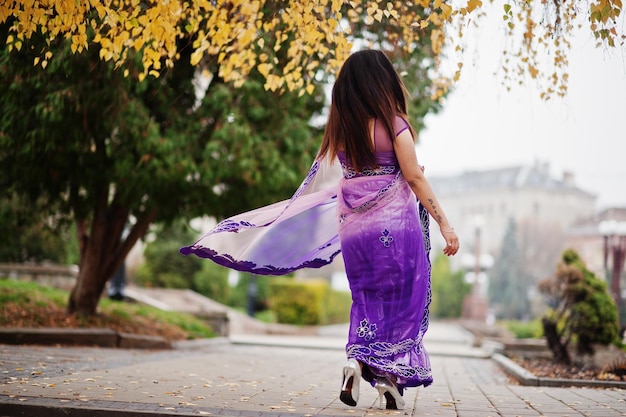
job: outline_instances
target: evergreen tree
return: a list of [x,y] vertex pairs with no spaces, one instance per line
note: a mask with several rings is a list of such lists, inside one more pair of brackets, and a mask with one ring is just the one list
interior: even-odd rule
[[494,307],[498,318],[505,319],[529,319],[530,310],[530,304],[528,298],[528,284],[522,260],[524,255],[520,253],[518,243],[516,222],[511,218],[503,239],[500,253],[496,260],[490,276],[489,287],[488,291],[490,304]]

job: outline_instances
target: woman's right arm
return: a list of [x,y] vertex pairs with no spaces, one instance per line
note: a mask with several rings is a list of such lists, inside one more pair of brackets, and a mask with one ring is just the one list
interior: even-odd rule
[[432,189],[419,165],[416,154],[413,138],[409,130],[405,130],[398,135],[393,142],[395,151],[402,173],[415,195],[438,224],[442,235],[446,242],[446,246],[443,251],[448,256],[456,254],[459,248],[459,242],[458,237],[451,226]]

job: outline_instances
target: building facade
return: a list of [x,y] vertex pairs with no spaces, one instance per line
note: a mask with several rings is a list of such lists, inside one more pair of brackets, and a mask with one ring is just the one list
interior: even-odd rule
[[571,226],[594,215],[596,196],[577,187],[572,174],[566,173],[560,178],[551,177],[548,164],[536,164],[532,166],[520,166],[480,171],[470,171],[454,176],[429,178],[432,187],[459,235],[464,248],[469,249],[474,253],[476,236],[478,230],[480,251],[496,256],[500,250],[503,239],[510,221],[515,221],[519,230],[525,226],[530,228],[547,231],[564,235]]

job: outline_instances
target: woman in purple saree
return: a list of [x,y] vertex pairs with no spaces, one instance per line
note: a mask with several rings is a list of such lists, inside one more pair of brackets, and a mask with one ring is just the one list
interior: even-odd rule
[[428,327],[428,308],[431,300],[428,225],[429,213],[437,223],[446,242],[444,253],[449,256],[457,253],[459,242],[417,162],[414,145],[414,132],[408,121],[404,86],[388,58],[380,51],[366,50],[352,54],[341,69],[334,86],[329,117],[320,151],[307,177],[291,199],[224,220],[194,244],[181,249],[181,253],[208,258],[226,267],[257,274],[281,275],[306,267],[319,267],[330,263],[338,253],[342,252],[353,301],[346,349],[348,361],[344,367],[340,400],[355,407],[359,396],[359,383],[361,376],[379,391],[381,409],[384,397],[387,409],[403,409],[403,388],[431,385],[432,376],[429,358],[422,342]]

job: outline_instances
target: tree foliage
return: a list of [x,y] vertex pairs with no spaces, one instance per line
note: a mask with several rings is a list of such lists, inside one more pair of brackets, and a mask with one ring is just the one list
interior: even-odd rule
[[66,263],[67,257],[68,242],[72,242],[72,236],[68,236],[67,230],[56,232],[56,219],[38,215],[38,210],[33,210],[31,206],[32,202],[18,195],[4,195],[3,192],[0,196],[0,236],[4,237],[0,241],[0,262],[14,263],[43,262]]
[[[479,22],[485,8],[481,0],[466,0],[456,3],[441,0],[391,1],[311,0],[306,1],[220,0],[185,1],[97,0],[86,2],[46,0],[35,2],[23,0],[7,0],[0,7],[0,23],[11,22],[11,34],[7,40],[11,48],[31,47],[27,40],[40,33],[46,42],[31,51],[33,64],[46,67],[55,52],[49,47],[59,38],[69,38],[72,52],[79,53],[96,46],[101,59],[123,66],[138,53],[142,69],[135,74],[127,68],[124,73],[143,79],[147,76],[159,77],[183,58],[194,65],[215,62],[215,75],[240,87],[254,70],[264,75],[266,88],[273,90],[285,89],[311,92],[319,70],[332,73],[338,69],[353,47],[353,32],[361,26],[384,22],[396,29],[385,34],[387,44],[410,53],[423,45],[423,37],[429,38],[436,60],[447,51],[463,50],[463,34],[470,23]],[[510,40],[504,52],[505,82],[521,80],[526,76],[542,79],[543,98],[565,94],[567,87],[567,53],[570,46],[570,36],[575,26],[585,23],[601,45],[612,47],[624,44],[622,0],[557,0],[553,1],[531,0],[520,2],[505,2],[499,11],[489,11],[499,14],[506,26],[504,34]],[[455,74],[448,74],[458,79],[463,63],[459,61]],[[447,89],[447,76],[442,76],[440,86]],[[284,65],[276,66],[277,60],[284,59]],[[281,59],[279,51],[287,51]]]
[[[284,16],[287,7],[305,7],[299,2],[275,2],[262,5],[264,13],[245,15],[260,3],[220,3],[215,16],[203,12],[201,22],[191,22],[189,14],[172,33],[167,19],[159,20],[159,13],[171,12],[177,2],[111,2],[103,6],[108,10],[103,16],[96,1],[88,12],[83,3],[57,2],[39,15],[35,10],[39,4],[9,2],[2,5],[0,32],[0,87],[0,163],[4,168],[0,186],[7,196],[17,195],[32,205],[39,201],[43,218],[54,216],[60,225],[74,222],[80,248],[79,275],[68,306],[68,311],[93,315],[105,283],[119,267],[132,246],[147,233],[150,224],[207,215],[219,218],[289,197],[312,162],[318,146],[318,131],[309,124],[312,117],[320,113],[325,101],[322,85],[327,80],[321,71],[339,59],[342,49],[316,50],[326,41],[297,38],[318,25],[305,13],[320,13],[310,7],[294,17]],[[405,76],[416,91],[428,84],[433,62],[429,36],[412,55],[401,48],[405,41],[417,42],[418,38],[400,38],[397,31],[387,30],[388,36],[396,36],[396,43],[383,46],[411,71]],[[267,66],[241,67],[249,54],[256,56],[262,50],[271,55],[271,70],[281,71],[281,83],[274,85]],[[433,91],[426,88],[413,101],[417,122],[433,107]],[[370,37],[372,30],[384,31],[382,14],[374,14],[370,27],[354,27],[353,39]],[[198,63],[196,42],[223,42],[215,56],[211,45]],[[238,26],[255,17],[255,45],[248,43],[246,29]],[[89,48],[79,44],[74,30],[82,24]],[[198,30],[188,31],[188,25],[207,25],[210,20],[211,36]],[[128,47],[125,41],[148,36],[141,47]],[[114,40],[123,46],[118,50],[104,39],[120,31]],[[284,23],[278,31],[276,19],[301,19],[306,21]],[[22,18],[32,11],[37,23],[26,23]],[[160,72],[145,78],[146,69],[157,66]],[[163,41],[175,32],[175,46]],[[366,40],[378,44],[388,37]],[[171,47],[176,49],[175,55],[164,54]],[[366,18],[371,12],[357,8]],[[98,31],[101,25],[108,27],[106,33]],[[300,63],[295,55],[308,58]],[[78,15],[90,18],[76,21]]]
[[183,258],[178,252],[179,248],[196,238],[196,234],[180,219],[171,224],[165,225],[161,224],[153,228],[150,234],[156,238],[146,244],[143,254],[145,262],[139,269],[135,282],[140,285],[148,287],[169,288],[189,288],[194,289],[193,282],[194,274],[201,270],[203,262],[198,258]]
[[593,344],[609,344],[617,340],[619,329],[617,314],[617,308],[614,301],[608,292],[606,283],[588,270],[576,252],[572,250],[568,250],[563,253],[561,262],[558,266],[554,276],[545,280],[540,283],[540,290],[551,299],[553,307],[542,319],[548,344],[557,362],[569,364],[571,360],[568,349],[570,342],[575,343],[578,354],[592,354],[594,351]]

